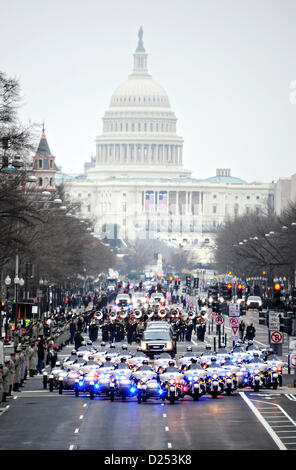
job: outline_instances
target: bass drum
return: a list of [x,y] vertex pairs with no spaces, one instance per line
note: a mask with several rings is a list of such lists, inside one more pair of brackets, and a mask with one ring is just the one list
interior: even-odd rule
[[113,312],[114,313],[111,313],[109,317],[111,321],[112,320],[115,320],[117,317],[117,313]]
[[134,310],[133,314],[136,319],[138,319],[142,317],[142,312],[139,310]]

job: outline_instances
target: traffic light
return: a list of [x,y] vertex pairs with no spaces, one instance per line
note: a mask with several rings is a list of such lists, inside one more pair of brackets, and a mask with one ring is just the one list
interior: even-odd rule
[[280,283],[276,283],[274,286],[273,301],[273,306],[276,307],[280,307],[281,301],[281,293],[282,287]]
[[187,287],[191,287],[191,276],[186,276],[186,285]]
[[243,287],[242,284],[237,284],[237,297],[238,299],[242,299],[242,291]]
[[172,283],[173,279],[173,276],[169,276],[169,283]]
[[262,270],[262,275],[265,276],[266,274],[266,270]]

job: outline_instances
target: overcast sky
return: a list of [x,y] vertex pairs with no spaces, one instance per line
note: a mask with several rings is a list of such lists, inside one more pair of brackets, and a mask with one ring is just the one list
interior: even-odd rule
[[0,0],[0,70],[19,79],[22,91],[22,104],[20,115],[23,122],[45,123],[47,139],[58,164],[67,172],[83,172],[83,163],[95,154],[95,137],[102,132],[102,118],[115,88],[127,78],[133,67],[133,54],[136,48],[138,29],[142,24],[144,32],[143,41],[148,55],[148,68],[154,79],[166,89],[172,107],[178,119],[177,133],[184,138],[184,166],[192,170],[195,177],[204,178],[215,175],[216,168],[231,168],[233,175],[252,181],[268,182],[295,173],[296,137],[296,106],[291,98],[292,87],[296,90],[296,47],[296,0],[44,0]]

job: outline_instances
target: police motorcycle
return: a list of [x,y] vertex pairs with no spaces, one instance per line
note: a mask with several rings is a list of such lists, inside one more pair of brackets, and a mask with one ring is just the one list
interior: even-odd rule
[[216,354],[213,352],[212,353],[212,348],[210,344],[206,344],[205,351],[198,357],[198,361],[202,367],[206,369],[211,363],[211,361],[212,357]]
[[237,342],[231,352],[232,360],[235,365],[244,366],[249,360],[249,354],[246,350],[244,346],[241,342]]
[[97,378],[97,371],[99,367],[99,363],[95,360],[94,361],[94,356],[89,356],[87,361],[79,367],[79,377],[76,378],[75,385],[75,396],[78,397],[81,392],[92,394],[93,386]]
[[142,365],[143,361],[148,359],[140,347],[137,347],[137,351],[127,361],[129,366],[135,371]]
[[164,389],[160,385],[157,373],[149,364],[147,358],[145,358],[140,366],[134,371],[132,375],[136,389],[137,400],[140,405],[142,401],[145,402],[149,398],[165,399],[165,393]]
[[107,349],[105,355],[104,355],[100,358],[100,362],[103,363],[106,361],[106,357],[108,356],[111,358],[111,362],[114,363],[115,363],[116,359],[118,356],[120,352],[120,351],[116,349],[116,345],[113,343],[111,343],[109,349]]
[[45,384],[46,378],[47,376],[48,387],[49,385],[49,391],[52,392],[53,392],[54,387],[56,390],[58,387],[58,376],[62,371],[62,364],[59,362],[61,361],[57,361],[55,366],[48,375],[47,375],[46,371],[43,375],[43,385]]
[[114,364],[117,365],[120,363],[122,358],[125,358],[128,363],[129,358],[130,360],[132,356],[132,354],[129,350],[128,352],[128,348],[126,344],[123,344],[121,350],[122,348],[122,350],[118,352],[118,355],[114,357]]
[[107,349],[106,344],[103,340],[100,344],[100,347],[98,347],[94,348],[94,358],[100,361],[106,354],[108,347]]
[[258,353],[253,353],[253,359],[250,360],[249,363],[245,364],[242,370],[244,374],[244,384],[251,387],[255,392],[257,392],[266,385],[266,379],[268,371],[268,364],[264,360],[260,358]]
[[187,367],[184,373],[184,377],[185,387],[183,387],[184,395],[188,395],[192,397],[194,401],[198,401],[201,396],[206,393],[206,384],[205,380],[207,373],[204,368],[202,368],[200,364],[197,363],[197,359],[194,357],[191,358],[191,363],[187,365]]
[[205,377],[206,385],[206,389],[207,393],[211,395],[213,399],[217,399],[218,395],[224,393],[226,371],[218,363],[217,365],[217,360],[216,356],[212,356],[210,365],[207,366],[206,370],[206,379]]
[[184,375],[175,365],[175,361],[171,360],[168,367],[159,375],[159,379],[161,386],[161,388],[165,390],[164,398],[169,400],[172,405],[175,401],[183,397],[185,392]]
[[269,366],[268,370],[272,373],[268,374],[270,375],[270,380],[268,380],[266,385],[267,387],[271,387],[271,386],[275,389],[277,388],[276,383],[277,381],[279,386],[282,386],[282,372],[283,368],[286,364],[286,362],[279,359],[274,353],[273,348],[268,348],[267,353],[264,358],[266,363]]
[[176,358],[172,359],[171,355],[168,353],[161,353],[158,357],[157,355],[155,360],[154,358],[154,368],[155,370],[158,374],[161,373],[169,366],[169,362],[173,360],[174,361],[176,361]]
[[231,395],[238,387],[243,388],[243,374],[241,371],[241,367],[236,365],[232,363],[230,354],[223,356],[223,359],[220,359],[220,366],[225,370],[225,374],[223,376],[224,390],[227,395]]
[[59,373],[57,378],[58,382],[58,390],[59,394],[63,394],[63,390],[75,390],[76,379],[79,378],[80,374],[79,370],[75,370],[75,367],[74,369],[68,364],[67,368],[63,368],[63,370]]
[[221,345],[218,349],[215,355],[216,355],[217,359],[217,363],[221,365],[224,361],[226,357],[227,359],[230,353],[227,350],[224,344],[221,344]]
[[115,391],[114,373],[115,367],[114,363],[112,363],[112,357],[108,354],[105,359],[105,363],[104,361],[97,370],[96,375],[96,380],[90,382],[90,398],[93,399],[95,395],[104,396],[110,397],[111,401],[114,401]]
[[186,371],[191,364],[192,362],[192,358],[198,360],[198,358],[197,354],[192,352],[192,348],[193,347],[189,346],[186,348],[186,352],[179,358],[179,364],[182,370]]
[[115,396],[119,396],[123,401],[128,397],[133,397],[136,395],[137,389],[135,386],[134,381],[132,375],[133,372],[127,364],[127,360],[126,357],[122,356],[119,364],[115,368],[113,377],[114,381],[114,390]]

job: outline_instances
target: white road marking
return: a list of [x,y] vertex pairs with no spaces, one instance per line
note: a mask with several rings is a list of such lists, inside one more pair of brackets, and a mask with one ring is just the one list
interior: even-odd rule
[[84,416],[85,415],[80,415],[79,419],[81,419],[82,420]]
[[165,414],[163,414],[163,417],[166,418],[168,416]]
[[168,446],[168,448],[172,448],[172,445],[169,441]]
[[279,448],[281,450],[287,450],[287,449],[283,443],[276,434],[258,410],[248,397],[243,392],[239,392],[239,394],[243,399],[259,420],[271,437]]
[[74,449],[74,445],[70,445],[69,450],[73,450]]
[[165,428],[166,433],[167,432],[169,431],[169,427],[167,425]]

